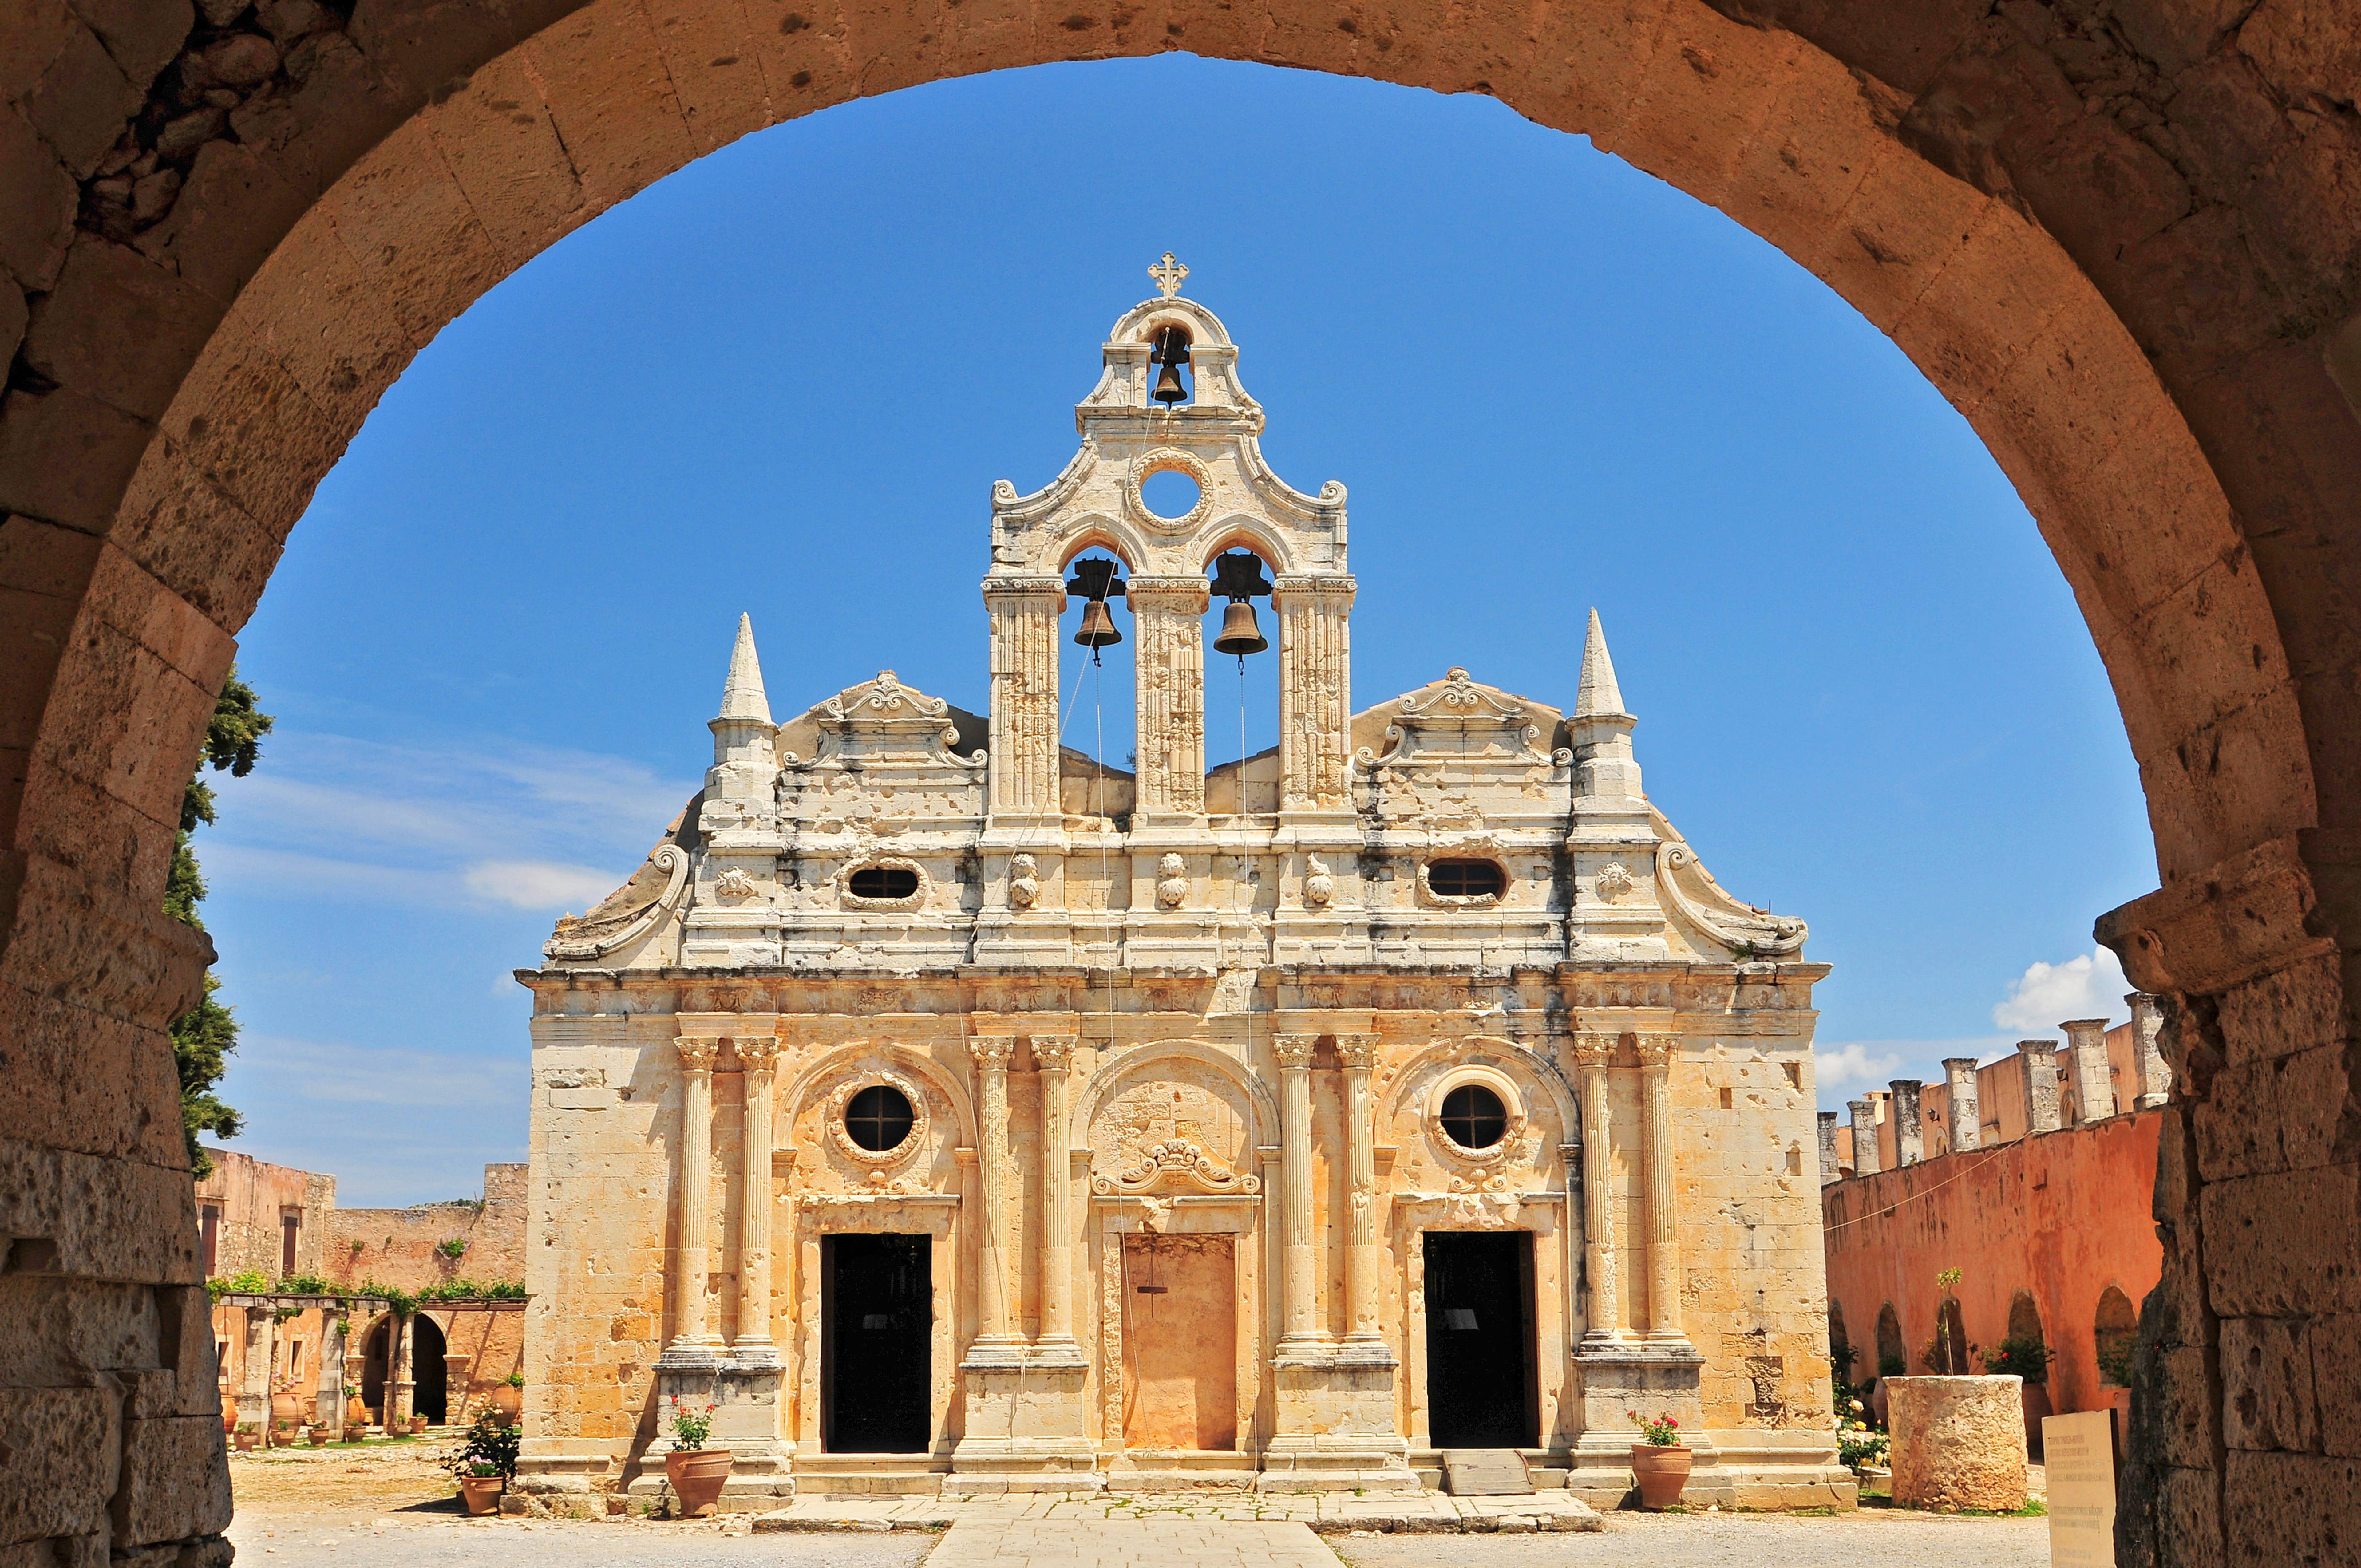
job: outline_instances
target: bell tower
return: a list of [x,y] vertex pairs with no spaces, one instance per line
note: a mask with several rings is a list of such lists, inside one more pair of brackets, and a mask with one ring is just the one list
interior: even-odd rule
[[[1189,270],[1168,254],[1148,271],[1159,292],[1119,318],[1104,346],[1101,379],[1075,411],[1082,445],[1061,473],[1040,491],[1023,497],[1005,479],[993,488],[992,563],[983,585],[992,627],[991,784],[984,848],[994,889],[1004,888],[1016,855],[1029,856],[1040,893],[1009,916],[1000,935],[980,930],[979,954],[1049,956],[1060,946],[1121,949],[1129,962],[1223,963],[1251,940],[1254,919],[1334,927],[1348,903],[1311,862],[1328,853],[1349,866],[1357,842],[1349,791],[1349,616],[1355,587],[1347,568],[1345,487],[1333,480],[1310,496],[1276,476],[1258,447],[1265,412],[1238,381],[1236,347],[1220,319],[1180,291]],[[1128,609],[1137,684],[1136,796],[1123,829],[1097,817],[1078,828],[1060,797],[1060,617],[1077,584],[1093,597],[1083,634],[1095,647],[1120,638],[1115,601]],[[1229,607],[1217,650],[1279,661],[1276,812],[1225,818],[1218,835],[1209,816],[1205,761],[1205,613],[1217,597]],[[1246,837],[1258,859],[1279,858],[1280,872],[1254,902],[1234,889],[1214,896],[1218,850],[1237,869]],[[1128,886],[1083,889],[1048,863],[1102,858],[1109,832],[1132,867]],[[1162,473],[1185,477],[1194,499],[1169,514],[1149,505],[1142,486]],[[1125,577],[1111,587],[1102,571],[1066,581],[1068,565],[1088,549],[1115,556]],[[1275,612],[1276,631],[1256,620],[1256,598]],[[1312,877],[1316,903],[1305,905],[1300,893]]]

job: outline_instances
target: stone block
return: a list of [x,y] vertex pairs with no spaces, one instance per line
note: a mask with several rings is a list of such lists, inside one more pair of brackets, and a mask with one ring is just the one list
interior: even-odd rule
[[2164,1464],[2199,1467],[2208,1464],[2219,1442],[2220,1380],[2213,1350],[2191,1346],[2163,1351],[2157,1359],[2157,1377],[2148,1390],[2155,1412],[2154,1431],[2161,1437]]
[[43,376],[142,419],[158,419],[168,406],[181,377],[221,319],[224,302],[197,290],[140,251],[87,233],[78,236],[53,288],[32,314],[24,349],[27,364]]
[[2324,1166],[2351,1150],[2339,1146],[2347,1128],[2356,1120],[2347,1047],[2330,1045],[2282,1058],[2279,1064],[2279,1121],[2283,1152],[2288,1168],[2298,1170]]
[[1893,1496],[1897,1504],[1947,1511],[1967,1508],[2008,1512],[2023,1507],[2026,1494],[2026,1454],[2020,1378],[1999,1376],[1925,1376],[1887,1379]]
[[[196,765],[214,700],[236,644],[116,553],[103,554],[55,680],[50,715],[42,730],[41,756],[154,821],[168,833],[177,826],[184,780]],[[142,632],[166,642],[178,656],[213,666],[198,674],[174,667],[166,656],[138,641]],[[149,623],[127,631],[117,620]]]
[[143,1285],[94,1281],[49,1272],[0,1274],[0,1386],[30,1387],[58,1381],[87,1382],[110,1368],[152,1366],[157,1361],[158,1325],[151,1291]]
[[2224,1552],[2221,1504],[2221,1475],[2211,1468],[2162,1470],[2157,1495],[2157,1535],[2159,1568],[2224,1568]]
[[60,48],[38,81],[18,103],[17,110],[78,177],[88,177],[101,158],[117,141],[145,97],[145,83],[135,85],[111,58],[98,36],[77,18],[70,20]]
[[127,79],[144,90],[181,49],[195,17],[190,0],[71,0],[71,11],[93,30]]
[[2347,1560],[2353,1541],[2361,1541],[2361,1460],[2305,1454],[2232,1451],[2226,1455],[2223,1475],[2223,1510],[2227,1560],[2238,1563],[2329,1563]]
[[2345,992],[2336,954],[2323,953],[2306,957],[2251,981],[2225,989],[2217,999],[2216,1022],[2224,1052],[2232,1064],[2268,1060],[2322,1047],[2342,1044],[2346,1036],[2342,1012]]
[[56,1248],[56,1271],[76,1278],[144,1284],[199,1284],[194,1201],[186,1170],[38,1146],[12,1138],[0,1138],[0,1234],[45,1240]]
[[66,387],[41,392],[11,389],[0,402],[0,510],[27,514],[98,536],[106,532],[118,499],[154,433],[149,423]]
[[644,10],[586,7],[535,37],[526,47],[551,115],[593,210],[601,210],[635,193],[695,158],[700,150],[693,140]]
[[16,115],[0,116],[0,208],[8,217],[0,226],[0,264],[25,290],[45,290],[53,282],[71,244],[79,198],[76,183],[53,149]]
[[137,237],[138,248],[173,269],[190,284],[227,306],[302,214],[308,197],[247,148],[229,140],[212,140],[200,147],[185,183],[170,214]]
[[2361,1315],[2338,1315],[2312,1320],[2310,1326],[2312,1383],[2320,1420],[2320,1446],[2331,1455],[2361,1458]]
[[166,1417],[125,1422],[122,1475],[112,1509],[115,1541],[137,1545],[218,1534],[228,1527],[232,1512],[231,1487],[218,1418]]
[[108,1500],[115,1490],[120,1446],[119,1395],[112,1388],[88,1387],[0,1388],[0,1451],[9,1457],[0,1468],[0,1541],[106,1533]]
[[235,502],[267,532],[282,539],[301,515],[317,483],[341,452],[349,433],[335,427],[239,316],[232,316],[189,374],[162,423],[167,434],[181,449],[175,455]]
[[426,341],[515,264],[494,243],[434,145],[427,115],[408,120],[362,159],[323,197],[317,211],[325,215],[375,291],[417,344]]
[[2361,1280],[2343,1249],[2320,1246],[2320,1237],[2352,1235],[2361,1218],[2355,1166],[2347,1165],[2210,1183],[2202,1192],[2202,1233],[2211,1307],[2219,1316],[2298,1316],[2361,1309]]
[[716,9],[680,0],[657,0],[645,7],[692,141],[701,155],[771,123],[773,117],[757,53],[742,11],[736,6]]
[[423,116],[438,155],[502,258],[502,272],[518,266],[595,214],[541,96],[539,86],[522,56],[494,60],[476,71],[464,85]]
[[264,528],[215,486],[160,446],[152,449],[134,475],[110,543],[217,625],[233,630],[246,622],[283,549],[284,532]]
[[2281,1138],[2279,1078],[2282,1061],[2271,1060],[2225,1068],[2215,1075],[2207,1099],[2190,1107],[2202,1177],[2209,1181],[2281,1171],[2288,1168]]
[[2314,1387],[2314,1354],[2307,1320],[2245,1318],[2224,1320],[2220,1326],[2219,1359],[2223,1441],[2231,1449],[2312,1451],[2319,1448],[2320,1415]]

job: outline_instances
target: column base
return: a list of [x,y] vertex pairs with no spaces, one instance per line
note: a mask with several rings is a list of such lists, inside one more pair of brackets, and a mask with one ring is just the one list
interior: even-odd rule
[[1395,1357],[1383,1342],[1314,1342],[1300,1339],[1281,1342],[1272,1360],[1275,1387],[1275,1431],[1261,1453],[1263,1469],[1255,1480],[1257,1491],[1346,1490],[1419,1490],[1422,1485],[1408,1464],[1409,1443],[1396,1430]]
[[[708,1344],[669,1346],[654,1365],[657,1375],[657,1434],[641,1457],[661,1485],[663,1457],[674,1450],[671,1416],[675,1398],[693,1409],[711,1404],[710,1444],[730,1450],[733,1456],[730,1483],[744,1491],[760,1478],[773,1496],[793,1495],[791,1467],[796,1443],[780,1433],[780,1390],[785,1373],[773,1351],[767,1364],[725,1359]],[[631,1495],[642,1495],[635,1480]]]
[[942,1479],[943,1496],[985,1496],[1031,1492],[1094,1492],[1104,1489],[1093,1442],[1085,1435],[1084,1381],[1088,1367],[1077,1346],[1054,1343],[1036,1348],[1022,1342],[974,1343],[962,1363],[964,1434],[951,1452],[951,1474]]

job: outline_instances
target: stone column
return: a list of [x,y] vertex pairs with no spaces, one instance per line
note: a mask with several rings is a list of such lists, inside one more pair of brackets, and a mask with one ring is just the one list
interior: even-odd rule
[[1877,1127],[1872,1102],[1865,1098],[1848,1102],[1852,1140],[1856,1177],[1878,1174],[1881,1165]]
[[1897,1080],[1888,1082],[1891,1094],[1890,1111],[1896,1135],[1896,1167],[1905,1167],[1922,1162],[1924,1157],[1923,1116],[1921,1102],[1922,1080]]
[[333,1307],[322,1312],[322,1339],[318,1356],[314,1399],[314,1424],[341,1433],[344,1423],[344,1402],[342,1395],[346,1337],[338,1326],[340,1318]]
[[384,1405],[384,1423],[389,1433],[399,1426],[406,1426],[413,1409],[414,1391],[413,1353],[415,1313],[398,1313],[389,1335],[389,1357]]
[[1349,809],[1349,612],[1355,595],[1354,578],[1341,576],[1279,576],[1273,603],[1279,623],[1279,733],[1280,810],[1290,811]]
[[1066,601],[1061,579],[1052,576],[986,579],[983,591],[989,615],[991,688],[989,707],[991,813],[996,817],[1025,817],[1055,815],[1059,810],[1059,619]]
[[683,1356],[709,1360],[720,1340],[709,1330],[707,1301],[709,1259],[708,1238],[708,1201],[711,1152],[711,1080],[719,1040],[682,1036],[673,1042],[681,1071],[682,1094],[680,1129],[673,1168],[676,1217],[675,1332],[664,1358],[677,1364]]
[[975,1070],[980,1132],[978,1156],[977,1224],[980,1234],[979,1327],[976,1350],[1018,1346],[1022,1338],[1013,1329],[1000,1184],[1011,1163],[1007,1092],[1007,1066],[1013,1043],[1009,1038],[983,1037],[971,1040],[969,1048]]
[[2074,1094],[2080,1119],[2083,1124],[2104,1120],[2115,1113],[2113,1080],[2105,1043],[2106,1020],[2101,1018],[2067,1021],[2059,1025],[2066,1034],[2074,1079]]
[[1204,661],[1202,619],[1209,600],[1210,586],[1202,576],[1134,576],[1126,588],[1136,624],[1137,820],[1200,817],[1204,813]]
[[1348,1342],[1364,1349],[1383,1349],[1384,1342],[1379,1326],[1378,1288],[1385,1257],[1377,1233],[1377,1190],[1370,1074],[1378,1056],[1378,1038],[1373,1035],[1338,1035],[1334,1041],[1343,1069],[1344,1108],[1346,1121],[1348,1204],[1345,1271]]
[[1981,1143],[1981,1124],[1976,1059],[1971,1057],[1943,1059],[1949,1100],[1948,1128],[1951,1150],[1958,1152],[1978,1149]]
[[2026,1083],[2029,1133],[2039,1133],[2059,1130],[2061,1125],[2060,1098],[2055,1040],[2020,1040],[2018,1053]]
[[736,1333],[731,1344],[732,1358],[746,1365],[777,1365],[779,1359],[771,1331],[772,1275],[771,1223],[773,1199],[771,1168],[774,1073],[781,1043],[774,1036],[761,1036],[733,1041],[743,1077],[743,1128],[741,1150]]
[[1309,1069],[1317,1036],[1303,1034],[1278,1035],[1273,1047],[1280,1070],[1282,1223],[1284,1241],[1282,1348],[1316,1341],[1316,1274],[1320,1256],[1313,1226],[1311,1093]]
[[2138,1073],[2137,1108],[2144,1109],[2163,1105],[2169,1101],[2173,1073],[2161,1050],[2160,1036],[2163,1020],[2159,1000],[2153,994],[2135,992],[2125,998],[2131,1011]]
[[1841,1171],[1838,1155],[1837,1134],[1839,1118],[1836,1112],[1817,1112],[1817,1118],[1821,1180],[1823,1187],[1841,1179]]
[[1641,1034],[1636,1036],[1642,1067],[1642,1135],[1650,1279],[1648,1338],[1682,1339],[1681,1279],[1674,1122],[1669,1089],[1670,1070],[1681,1049],[1681,1036],[1669,1034]]
[[248,1306],[245,1310],[245,1340],[241,1387],[238,1395],[239,1424],[268,1433],[270,1423],[270,1373],[275,1352],[273,1341],[275,1316],[268,1307]]
[[1041,1306],[1038,1343],[1080,1354],[1072,1328],[1072,1278],[1070,1135],[1067,1125],[1070,1064],[1078,1036],[1032,1036],[1031,1048],[1040,1088],[1040,1157],[1042,1167]]
[[1576,1034],[1573,1046],[1582,1084],[1584,1226],[1589,1299],[1585,1341],[1621,1339],[1616,1266],[1611,1160],[1611,1117],[1608,1077],[1619,1037],[1611,1033]]

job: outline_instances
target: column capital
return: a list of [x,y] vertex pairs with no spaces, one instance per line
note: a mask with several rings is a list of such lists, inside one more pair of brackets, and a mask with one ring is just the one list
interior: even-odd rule
[[1071,1058],[1079,1044],[1079,1036],[1031,1036],[1029,1041],[1037,1070],[1044,1072],[1064,1072],[1070,1069]]
[[719,1051],[720,1041],[718,1037],[696,1036],[677,1036],[673,1043],[680,1065],[684,1070],[693,1074],[709,1073],[713,1069]]
[[968,1048],[974,1066],[982,1071],[1001,1071],[1005,1069],[1014,1047],[1014,1037],[974,1037],[968,1042]]
[[1378,1037],[1372,1034],[1339,1034],[1334,1036],[1336,1052],[1344,1068],[1348,1070],[1367,1070],[1375,1067],[1378,1053]]
[[1062,602],[1065,597],[1064,582],[1060,576],[986,576],[983,583],[983,592],[988,602],[999,598],[1055,598]]
[[766,1072],[774,1070],[783,1048],[783,1042],[774,1036],[754,1036],[751,1037],[732,1037],[733,1049],[742,1069],[750,1072]]
[[1579,1032],[1572,1036],[1571,1049],[1579,1067],[1586,1069],[1602,1069],[1612,1064],[1620,1037],[1618,1034],[1602,1032]]
[[1182,576],[1149,575],[1144,576],[1135,573],[1126,585],[1126,596],[1133,601],[1134,609],[1149,608],[1202,615],[1210,605],[1210,581],[1197,574]]
[[1684,1036],[1676,1034],[1642,1033],[1635,1036],[1641,1062],[1643,1069],[1668,1068],[1679,1054]]
[[1274,1037],[1272,1049],[1281,1069],[1295,1070],[1308,1069],[1319,1036],[1310,1034],[1282,1034]]

